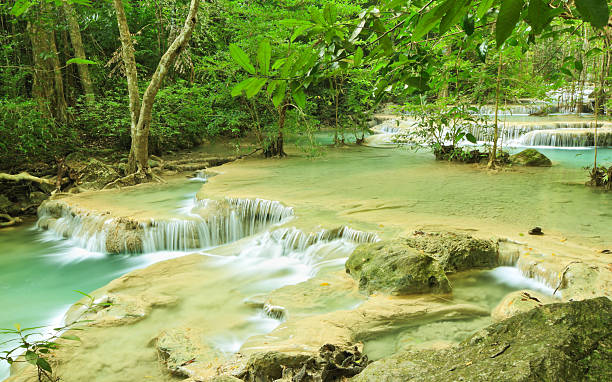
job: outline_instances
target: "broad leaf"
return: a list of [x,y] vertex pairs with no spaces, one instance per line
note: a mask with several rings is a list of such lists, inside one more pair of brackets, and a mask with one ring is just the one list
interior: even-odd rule
[[306,104],[306,97],[303,88],[299,88],[292,92],[292,96],[296,103],[296,105],[302,109],[304,109]]
[[470,142],[474,144],[478,143],[476,138],[473,134],[468,132],[468,133],[465,134],[465,138]]
[[532,28],[535,34],[539,34],[550,22],[552,19],[552,8],[548,7],[550,6],[542,0],[530,0],[529,2],[527,20],[526,20]]
[[255,69],[246,53],[239,47],[235,44],[230,44],[229,48],[230,54],[235,61],[245,70],[251,74],[255,74]]
[[35,366],[38,359],[38,355],[34,352],[30,350],[29,350],[25,352],[25,357],[24,357],[27,362]]
[[482,0],[479,5],[476,11],[476,15],[480,20],[484,16],[491,7],[494,1],[495,0]]
[[429,11],[423,15],[417,24],[414,30],[412,37],[412,41],[419,39],[429,32],[436,24],[447,12],[451,8],[455,2],[452,0],[446,0],[435,8]]
[[13,6],[10,12],[13,16],[18,17],[28,10],[32,5],[32,1],[28,0],[17,0]]
[[325,20],[328,24],[333,24],[336,22],[337,16],[337,11],[335,6],[333,3],[329,3],[324,7],[323,12],[323,16]]
[[96,65],[98,64],[94,61],[89,60],[80,58],[70,58],[66,63],[66,65],[74,64],[81,65]]
[[502,45],[510,35],[518,22],[520,18],[521,11],[524,4],[524,0],[502,0],[500,9],[496,24],[496,40],[498,49],[500,49]]
[[584,20],[590,22],[594,27],[601,28],[607,25],[609,17],[609,8],[607,0],[575,0],[575,5],[578,11]]
[[363,56],[363,51],[361,47],[358,47],[354,54],[353,62],[353,66],[356,67],[358,67],[361,63]]
[[254,78],[252,82],[249,83],[245,89],[246,94],[249,99],[255,96],[263,87],[266,83],[268,79],[262,78]]
[[462,0],[460,1],[456,1],[453,5],[443,17],[441,20],[439,33],[443,34],[447,31],[454,25],[458,23],[462,18],[470,4],[470,0]]
[[286,81],[281,81],[277,86],[275,90],[274,95],[272,99],[272,101],[275,107],[279,107],[285,97],[286,89],[287,85]]
[[241,95],[244,90],[249,86],[251,82],[255,80],[255,79],[256,78],[252,77],[246,79],[242,81],[234,87],[231,91],[231,96],[234,97]]
[[271,47],[268,39],[264,39],[261,43],[258,50],[257,57],[258,62],[260,71],[264,76],[269,74],[271,55]]
[[38,358],[36,362],[36,365],[42,369],[50,373],[52,372],[52,369],[48,362],[43,358]]
[[474,33],[475,27],[475,18],[471,15],[468,13],[466,13],[463,19],[462,26],[466,34],[466,35],[470,36]]

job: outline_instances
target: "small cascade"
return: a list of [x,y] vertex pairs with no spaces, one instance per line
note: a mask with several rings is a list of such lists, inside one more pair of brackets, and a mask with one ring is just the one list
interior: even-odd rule
[[[508,124],[498,123],[498,131],[500,142],[505,143],[512,144],[517,142],[526,134],[533,131],[546,130],[576,128],[582,129],[590,127],[589,122],[548,122],[550,123],[534,124],[530,123],[522,124]],[[491,141],[494,132],[492,127],[490,126],[473,125],[469,130],[476,139],[478,141]]]
[[[550,105],[542,102],[531,102],[527,104],[510,105],[500,106],[498,111],[498,115],[528,115],[541,112],[542,110],[546,110],[550,109]],[[495,115],[495,105],[483,105],[481,106],[477,106],[478,110],[478,114],[485,115]]]
[[[595,140],[595,130],[592,128],[584,128],[582,129],[570,129],[542,130],[532,131],[527,133],[515,142],[522,146],[538,146],[561,147],[590,147],[594,146]],[[597,133],[597,146],[602,147],[607,147],[612,146],[612,128],[600,128]]]
[[251,258],[259,257],[272,258],[290,257],[313,269],[315,265],[324,258],[328,260],[332,258],[343,258],[349,256],[357,244],[380,241],[379,237],[375,234],[354,230],[347,227],[343,227],[311,233],[306,233],[296,228],[281,228],[267,232],[256,238],[252,244],[241,252],[240,256]]
[[46,203],[41,204],[38,210],[38,214],[39,218],[36,224],[37,228],[48,230],[50,238],[54,240],[61,239],[69,239],[77,246],[91,252],[105,252],[106,247],[107,233],[112,222],[112,219],[105,216],[72,211],[66,203],[60,202]]
[[284,245],[282,246],[287,250],[294,250],[303,251],[311,245],[322,242],[327,242],[338,239],[343,239],[356,244],[368,243],[380,241],[380,238],[374,233],[355,230],[344,226],[330,230],[325,229],[314,233],[307,233],[295,228],[283,228],[275,230],[271,232],[271,238]]
[[87,211],[73,209],[62,201],[46,201],[39,209],[37,227],[51,231],[56,238],[66,238],[71,240],[78,246],[92,252],[113,253],[145,253],[161,251],[184,251],[215,246],[234,241],[257,233],[271,226],[285,221],[293,216],[293,209],[278,202],[260,199],[240,199],[234,198],[220,201],[208,200],[193,201],[191,208],[182,208],[184,215],[169,219],[140,222],[125,218],[112,218]]
[[226,243],[232,242],[259,232],[272,225],[280,223],[293,216],[293,208],[283,206],[280,202],[261,199],[249,199],[227,198],[225,203],[209,200],[195,200],[190,219],[177,219],[157,221],[152,220],[147,223],[141,223],[144,232],[143,245],[143,252],[154,252],[162,250],[179,251],[217,246]]

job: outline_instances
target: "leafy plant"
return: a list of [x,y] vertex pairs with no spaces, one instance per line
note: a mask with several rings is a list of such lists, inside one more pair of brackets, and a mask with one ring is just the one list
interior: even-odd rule
[[39,382],[54,382],[59,381],[59,378],[54,376],[52,367],[49,358],[54,350],[58,349],[61,345],[58,340],[80,341],[79,337],[68,332],[70,331],[83,330],[79,325],[90,321],[80,319],[85,315],[101,308],[105,308],[113,304],[109,302],[98,302],[89,294],[79,291],[75,291],[87,298],[87,303],[83,304],[85,308],[79,316],[72,322],[68,324],[57,328],[53,328],[51,333],[46,335],[40,331],[44,326],[22,328],[19,324],[15,324],[13,328],[0,328],[0,334],[14,337],[1,343],[0,345],[8,345],[11,349],[0,352],[0,361],[6,361],[9,365],[20,362],[26,362],[36,367],[37,371],[37,377]]
[[421,105],[406,105],[402,110],[414,120],[413,127],[398,139],[402,139],[407,143],[416,148],[426,145],[432,149],[437,159],[445,159],[450,160],[462,158],[462,149],[457,146],[463,139],[474,144],[478,142],[470,130],[473,124],[478,122],[476,115],[478,109],[458,99],[452,98],[441,98],[432,103],[426,103],[423,98]]

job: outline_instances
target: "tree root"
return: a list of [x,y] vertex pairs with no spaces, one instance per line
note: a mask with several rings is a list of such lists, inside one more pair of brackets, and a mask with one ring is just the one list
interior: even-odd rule
[[15,175],[4,173],[0,173],[0,180],[14,181],[18,182],[19,181],[28,181],[35,182],[41,184],[46,184],[55,186],[56,182],[50,179],[41,178],[33,176],[26,172],[22,172]]
[[[16,217],[14,218],[7,214],[0,214],[0,228],[8,227],[22,222],[22,218]],[[7,221],[2,221],[2,220],[6,220]]]

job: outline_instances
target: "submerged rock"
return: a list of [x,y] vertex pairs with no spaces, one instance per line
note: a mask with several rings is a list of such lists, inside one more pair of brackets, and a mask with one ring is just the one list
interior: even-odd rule
[[590,380],[597,381],[612,380],[612,334],[612,301],[605,297],[568,303],[546,305],[485,328],[455,347],[436,351],[417,351],[409,350],[371,364],[355,378],[355,382],[404,381],[580,381]]
[[351,255],[346,263],[346,272],[358,281],[360,290],[365,291],[370,294],[376,291],[386,292],[395,295],[400,295],[420,293],[449,293],[451,288],[441,263],[432,256],[421,252],[407,245],[404,240],[398,240],[360,245]]
[[489,240],[478,239],[466,234],[447,232],[439,233],[425,233],[413,236],[406,239],[407,245],[430,254],[443,264],[445,272],[455,272],[478,268],[491,268],[498,265],[498,249],[497,244]]
[[553,165],[549,158],[539,152],[535,149],[527,149],[511,156],[510,159],[512,163],[518,165],[527,166],[548,167]]

